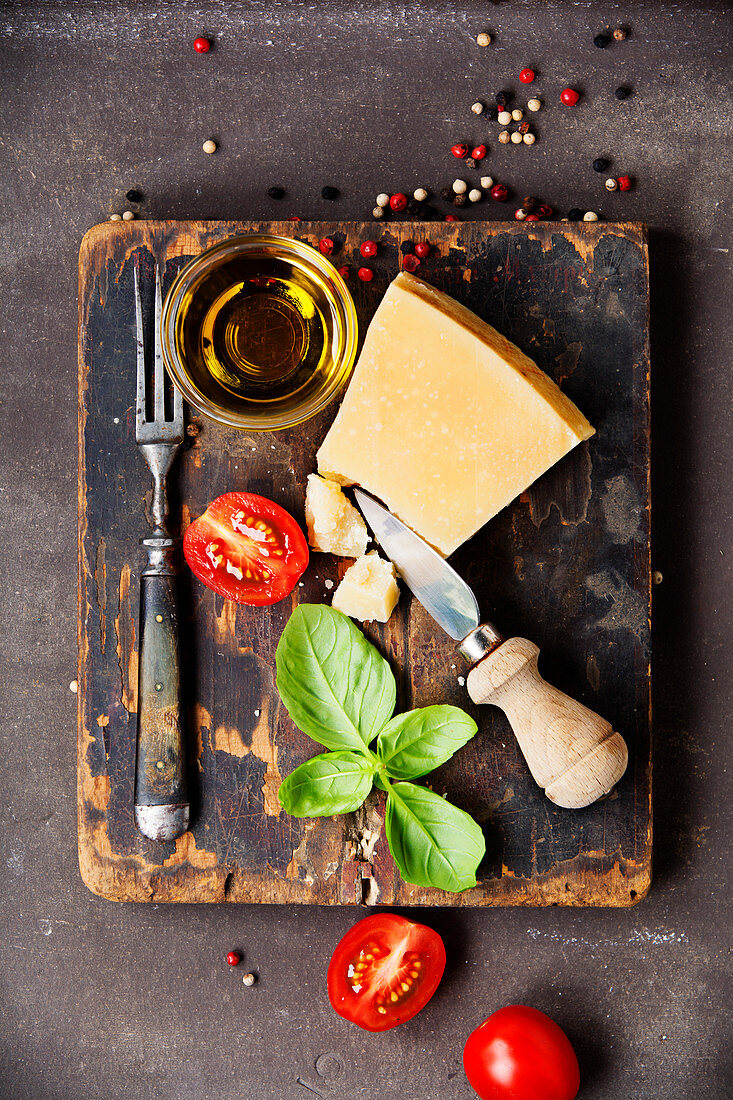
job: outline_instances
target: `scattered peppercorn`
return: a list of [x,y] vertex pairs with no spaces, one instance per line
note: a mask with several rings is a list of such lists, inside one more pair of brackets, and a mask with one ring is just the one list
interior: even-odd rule
[[479,202],[483,198],[483,194],[481,190],[477,188],[473,188],[468,194],[469,200],[474,203]]
[[527,106],[530,111],[535,112],[539,111],[542,105],[540,100],[536,98],[533,98],[528,101]]
[[347,264],[338,268],[338,272],[341,276],[345,280],[349,279],[350,275],[350,268]]
[[485,144],[481,144],[473,148],[471,156],[475,161],[479,161],[485,158],[487,154],[487,148]]
[[627,175],[623,175],[625,176],[618,177],[618,185],[620,190],[624,192],[630,190],[632,186],[632,179]]
[[380,193],[376,199],[376,205],[380,207],[388,207],[390,200],[390,196],[385,193]]
[[193,45],[196,52],[201,53],[209,52],[211,44],[209,40],[203,37],[197,37],[194,41]]
[[620,86],[615,89],[614,95],[617,100],[622,101],[628,99],[632,94],[632,89],[626,86]]
[[367,267],[360,267],[357,273],[360,280],[364,282],[370,282],[373,278],[373,273],[371,269]]
[[372,211],[372,215],[373,219],[378,220],[383,219],[385,215],[385,211],[383,207],[379,206],[375,206]]
[[476,42],[480,47],[484,47],[488,46],[491,42],[491,35],[485,32],[482,32],[477,35]]
[[525,68],[519,72],[519,80],[523,83],[528,84],[534,81],[536,73],[530,68]]
[[425,241],[415,243],[414,250],[417,256],[422,259],[427,257],[430,252],[430,244]]
[[593,41],[594,46],[600,49],[606,48],[610,43],[611,39],[605,34],[598,34],[594,36]]
[[503,144],[509,143],[511,136],[508,130],[504,130],[499,133],[498,138],[499,142]]
[[138,204],[142,202],[144,197],[140,191],[135,189],[131,189],[126,192],[126,198],[128,202],[134,203]]
[[336,187],[326,185],[321,190],[321,198],[328,201],[332,201],[337,199],[339,195],[339,191]]
[[535,211],[539,219],[547,219],[551,217],[554,212],[552,207],[547,204],[540,204]]
[[256,976],[251,972],[243,975],[242,980],[244,985],[248,987],[252,987],[256,981]]
[[130,210],[123,211],[122,218],[125,221],[135,220],[135,213]]
[[628,34],[627,28],[619,27],[613,30],[613,39],[617,41],[623,41],[627,38]]
[[515,220],[522,221],[526,219],[527,215],[526,211],[522,208],[518,208],[515,212],[514,216]]
[[518,108],[512,111],[511,114],[513,121],[518,122],[522,120],[524,116],[524,112]]
[[484,109],[484,105],[480,101],[476,101],[471,105],[471,110],[474,114],[478,115],[482,114]]
[[574,222],[582,220],[583,216],[583,211],[579,208],[572,208],[568,213],[568,220]]
[[522,135],[518,132],[514,132],[510,134],[510,139],[512,143],[517,144],[522,143]]
[[583,216],[583,222],[598,222],[598,215],[593,211],[587,211]]
[[476,169],[476,160],[471,155],[465,159],[466,168],[467,167],[470,169]]
[[440,192],[440,196],[443,200],[448,201],[452,200],[454,193],[452,187],[443,187]]
[[534,144],[536,139],[536,134],[529,132],[523,134],[522,140],[525,144],[530,145]]
[[523,135],[529,133],[530,127],[530,123],[525,121],[520,124],[518,128],[519,133]]
[[391,196],[389,202],[390,208],[395,212],[401,212],[407,207],[407,197],[402,193],[396,193]]
[[618,181],[614,178],[607,178],[605,182],[605,187],[607,191],[612,192],[616,191],[618,188]]
[[319,242],[319,251],[324,255],[331,255],[334,250],[334,242],[332,238],[328,237],[324,237]]
[[505,126],[510,124],[512,120],[512,116],[510,112],[506,110],[504,110],[498,113],[498,124]]
[[413,198],[418,202],[424,202],[428,197],[428,193],[427,189],[421,187],[416,189],[413,193]]
[[122,220],[122,215],[118,213],[113,213],[112,215],[111,213],[109,220],[112,221],[118,221]]
[[290,215],[286,220],[286,221],[291,222],[301,222],[302,218],[300,216],[294,215]]
[[525,220],[533,222],[537,222],[541,219],[535,214],[528,214]]
[[493,186],[494,181],[491,176],[486,175],[481,177],[480,181],[481,187],[487,190]]
[[400,251],[403,255],[407,255],[412,251],[413,247],[412,242],[408,240],[404,240],[400,245]]
[[454,157],[458,159],[463,159],[469,155],[469,146],[465,143],[456,143],[451,148],[451,152]]
[[366,240],[360,244],[360,253],[365,258],[369,258],[374,257],[377,253],[377,243],[371,240]]
[[593,170],[599,173],[606,172],[610,165],[610,161],[606,158],[600,157],[594,160],[592,164]]
[[409,272],[414,272],[420,265],[420,259],[415,255],[410,254],[404,257],[403,262],[403,269]]
[[460,216],[455,214],[446,214],[444,220],[447,222],[459,222],[462,220]]
[[560,96],[561,102],[565,105],[576,105],[581,97],[575,89],[568,87],[561,92]]
[[454,205],[460,207],[465,205],[467,201],[467,197],[465,193],[455,194],[453,201]]
[[280,186],[273,186],[268,188],[267,195],[271,198],[278,201],[283,199],[285,195],[285,190]]
[[465,181],[460,179],[455,179],[452,185],[453,192],[457,195],[464,194],[467,190],[467,185]]
[[535,196],[528,195],[523,198],[522,207],[528,214],[534,212],[540,202]]
[[507,105],[508,99],[508,93],[500,92],[495,95],[495,102],[498,108],[502,108]]
[[207,139],[203,144],[202,148],[204,152],[208,154],[212,154],[216,152],[217,148],[217,143],[211,139]]
[[508,188],[504,185],[499,183],[492,186],[490,192],[492,199],[504,202],[508,197]]
[[241,960],[241,955],[237,952],[231,951],[227,954],[226,959],[227,963],[232,967],[238,966]]

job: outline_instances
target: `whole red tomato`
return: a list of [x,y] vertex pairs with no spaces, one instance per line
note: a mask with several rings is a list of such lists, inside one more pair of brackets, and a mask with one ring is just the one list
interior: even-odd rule
[[489,1016],[469,1037],[464,1048],[464,1068],[469,1081],[482,1100],[575,1100],[580,1084],[579,1066],[573,1048],[563,1030],[546,1014],[531,1007],[516,1005],[503,1008]]

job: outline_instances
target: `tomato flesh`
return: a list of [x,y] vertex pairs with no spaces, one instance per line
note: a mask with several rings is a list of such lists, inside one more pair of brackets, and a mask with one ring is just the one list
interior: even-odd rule
[[580,1086],[580,1074],[576,1055],[569,1040],[561,1028],[548,1015],[531,1007],[514,1005],[505,1007],[491,1015],[469,1036],[464,1049],[464,1068],[469,1082],[482,1100],[575,1100]]
[[184,537],[183,550],[186,561],[199,580],[220,595],[240,603],[258,606],[274,604],[289,595],[308,564],[309,553],[305,537],[293,517],[275,502],[258,495],[240,492],[230,492],[219,497],[210,504],[205,513],[189,526]]
[[376,1032],[390,1029],[414,1017],[432,997],[444,972],[446,957],[443,941],[434,930],[394,914],[380,913],[363,918],[342,939],[336,947],[329,966],[327,982],[330,1002],[337,1013],[365,1030]]

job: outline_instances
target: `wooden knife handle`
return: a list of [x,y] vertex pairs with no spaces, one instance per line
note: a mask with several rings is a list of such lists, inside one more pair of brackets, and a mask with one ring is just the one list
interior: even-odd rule
[[579,808],[589,805],[611,791],[626,770],[628,755],[626,743],[605,719],[550,685],[541,677],[537,665],[539,650],[535,644],[524,638],[512,638],[502,643],[472,669],[467,678],[467,689],[473,702],[494,704],[502,709],[508,718],[533,777],[551,801],[564,808]]
[[147,837],[160,841],[172,840],[184,833],[188,827],[190,811],[186,780],[178,630],[177,579],[173,559],[175,548],[172,539],[147,539],[149,563],[141,576],[138,699],[138,726],[135,785],[135,818],[138,829]]

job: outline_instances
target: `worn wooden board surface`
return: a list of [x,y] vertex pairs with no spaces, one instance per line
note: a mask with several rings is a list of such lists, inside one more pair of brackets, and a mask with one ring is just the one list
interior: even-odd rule
[[[80,256],[79,421],[79,704],[78,759],[79,858],[83,879],[92,890],[113,900],[222,901],[416,905],[629,905],[645,895],[651,876],[651,790],[649,640],[649,421],[648,266],[645,229],[636,224],[431,224],[140,222],[96,226],[84,239]],[[134,444],[133,256],[151,271],[154,259],[165,262],[166,286],[187,258],[225,236],[266,229],[312,242],[327,234],[339,242],[338,262],[352,264],[352,284],[362,335],[390,278],[398,271],[401,241],[427,236],[436,248],[417,273],[471,307],[530,354],[574,398],[598,431],[456,553],[452,561],[476,591],[483,613],[505,631],[529,635],[542,647],[544,675],[613,722],[630,744],[629,770],[611,799],[582,811],[558,810],[535,787],[503,716],[493,708],[473,708],[459,680],[466,673],[448,640],[406,594],[388,625],[367,631],[393,663],[400,688],[399,707],[450,701],[474,713],[481,732],[456,758],[429,778],[432,786],[475,815],[485,828],[488,851],[475,889],[456,896],[402,884],[383,837],[381,796],[375,793],[362,811],[349,817],[300,822],[280,812],[276,796],[280,778],[319,749],[293,726],[280,705],[273,684],[274,648],[295,601],[324,601],[345,564],[317,553],[293,599],[268,610],[235,607],[183,575],[183,623],[194,812],[192,830],[172,845],[156,845],[137,834],[132,817],[137,661],[137,583],[151,479]],[[237,433],[190,414],[197,427],[174,471],[176,505],[183,527],[216,495],[236,487],[278,499],[302,521],[304,482],[336,405],[308,424],[280,433]],[[359,242],[368,237],[381,241],[371,285],[355,280]]]

